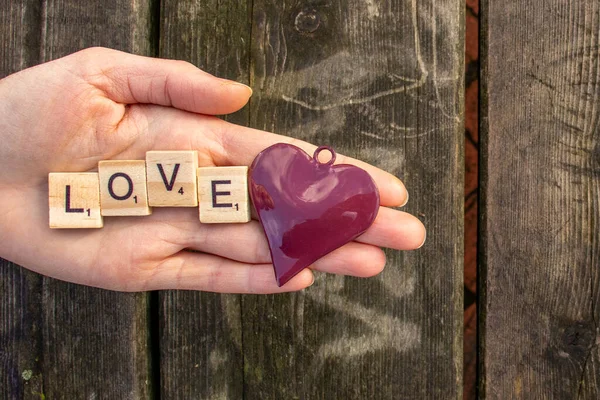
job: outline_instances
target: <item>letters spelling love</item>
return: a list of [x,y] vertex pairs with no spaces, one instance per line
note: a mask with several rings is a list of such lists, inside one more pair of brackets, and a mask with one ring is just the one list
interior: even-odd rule
[[49,173],[49,224],[51,228],[101,228],[103,224],[103,217],[120,216],[143,216],[152,214],[152,207],[199,207],[200,222],[205,223],[244,223],[250,221],[250,204],[248,196],[247,179],[248,168],[243,166],[227,167],[198,167],[198,157],[196,151],[151,151],[146,154],[146,160],[106,160],[99,163],[97,173]]

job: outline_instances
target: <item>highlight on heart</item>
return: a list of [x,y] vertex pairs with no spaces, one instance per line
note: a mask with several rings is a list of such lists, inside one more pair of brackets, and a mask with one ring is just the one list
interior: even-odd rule
[[[332,148],[325,146],[318,147],[312,157],[298,147],[278,142],[257,155],[251,166],[198,167],[197,151],[148,151],[145,160],[106,160],[98,163],[98,172],[54,172],[49,174],[49,227],[55,229],[90,228],[103,228],[103,217],[122,216],[146,216],[152,214],[152,207],[198,207],[200,223],[245,223],[251,220],[250,203],[251,201],[267,238],[278,285],[282,286],[299,272],[330,252],[353,240],[366,231],[374,221],[380,205],[379,192],[371,176],[360,168],[347,164],[334,165],[336,154]],[[331,156],[327,162],[320,162],[319,154],[327,150]]]

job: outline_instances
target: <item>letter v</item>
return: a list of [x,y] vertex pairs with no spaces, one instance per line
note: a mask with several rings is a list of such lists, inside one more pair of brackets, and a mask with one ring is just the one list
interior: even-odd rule
[[167,182],[167,178],[164,170],[162,166],[163,165],[159,163],[157,166],[161,175],[162,180],[166,187],[167,191],[172,191],[176,178],[180,165],[181,164],[175,164],[171,178],[169,182]]

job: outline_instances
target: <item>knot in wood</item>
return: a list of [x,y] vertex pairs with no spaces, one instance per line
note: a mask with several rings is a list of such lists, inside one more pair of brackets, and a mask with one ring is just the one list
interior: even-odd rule
[[321,23],[321,19],[319,13],[314,9],[306,9],[299,12],[295,19],[295,29],[300,32],[305,33],[312,33],[316,31],[319,27]]
[[587,356],[595,341],[595,329],[592,323],[579,321],[565,328],[561,336],[561,350],[563,351],[571,357],[583,361]]

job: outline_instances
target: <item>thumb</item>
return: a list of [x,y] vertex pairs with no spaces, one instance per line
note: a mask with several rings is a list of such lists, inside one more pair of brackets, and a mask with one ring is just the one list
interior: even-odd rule
[[201,70],[188,62],[144,57],[105,48],[90,48],[66,57],[61,60],[68,63],[72,57],[76,63],[76,69],[86,81],[101,90],[113,101],[128,104],[144,103],[173,107],[190,112],[213,115],[220,115],[235,112],[245,105],[252,94],[251,88],[240,83],[216,77]]

